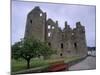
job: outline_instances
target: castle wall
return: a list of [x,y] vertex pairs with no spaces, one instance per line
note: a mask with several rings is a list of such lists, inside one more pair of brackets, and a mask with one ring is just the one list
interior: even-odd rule
[[[46,23],[47,27],[47,33],[46,31],[47,40],[46,40],[51,48],[52,48],[57,51],[57,55],[60,53],[61,49],[59,49],[59,45],[60,35],[59,29],[57,21],[55,23],[52,19],[48,19]],[[59,34],[59,35],[58,36],[58,34]]]
[[66,21],[65,24],[65,28],[63,30],[59,27],[58,26],[58,21],[56,21],[56,22],[49,18],[47,21],[46,17],[46,13],[42,12],[42,10],[38,7],[35,8],[28,14],[27,19],[26,26],[25,37],[29,37],[34,36],[36,39],[47,42],[48,44],[52,49],[57,51],[57,55],[55,56],[59,57],[63,57],[76,56],[86,56],[87,54],[86,38],[85,37],[85,30],[84,26],[81,25],[80,22],[77,22],[76,24],[76,28],[72,29],[70,27],[67,23]]
[[65,27],[63,31],[64,33],[64,50],[63,54],[64,52],[64,56],[75,56],[75,49],[73,45],[73,30],[71,29],[69,25],[68,26],[66,21],[65,23]]

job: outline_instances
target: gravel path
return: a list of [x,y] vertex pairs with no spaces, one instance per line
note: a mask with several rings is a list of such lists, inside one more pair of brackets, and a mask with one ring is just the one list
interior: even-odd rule
[[87,58],[80,62],[74,65],[69,68],[70,71],[77,70],[82,70],[95,69],[96,67],[96,57],[88,56]]

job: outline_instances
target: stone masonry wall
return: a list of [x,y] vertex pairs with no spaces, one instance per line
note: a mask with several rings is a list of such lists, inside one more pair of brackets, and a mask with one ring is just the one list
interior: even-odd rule
[[63,30],[59,27],[58,26],[58,21],[53,21],[53,20],[49,18],[50,19],[45,18],[47,17],[45,12],[42,11],[39,7],[35,7],[27,16],[26,28],[25,33],[25,38],[33,36],[37,39],[42,41],[46,41],[48,44],[52,49],[57,51],[57,55],[55,56],[59,57],[63,57],[76,56],[86,56],[87,54],[86,38],[85,37],[85,27],[80,24],[82,23],[78,22],[76,24],[76,28],[72,29],[69,27],[71,26],[66,23],[68,22],[65,22],[65,28]]

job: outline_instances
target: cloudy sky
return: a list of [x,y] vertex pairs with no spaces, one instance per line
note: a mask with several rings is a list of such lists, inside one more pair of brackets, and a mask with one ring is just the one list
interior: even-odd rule
[[11,24],[12,28],[12,44],[13,44],[18,41],[22,38],[24,37],[24,35],[26,23],[27,14],[36,6],[40,6],[41,10],[44,10],[42,11],[47,13],[47,18],[51,18],[55,21],[58,20],[59,22],[58,21],[59,27],[61,27],[63,30],[64,26],[64,22],[67,21],[71,28],[75,28],[76,27],[75,23],[76,25],[76,22],[80,21],[83,26],[85,26],[86,32],[86,37],[87,45],[90,46],[95,46],[95,25],[96,27],[95,20],[96,15],[95,17],[96,10],[95,12],[96,9],[95,6],[81,5],[64,4],[60,4],[48,3],[41,3],[31,2],[17,1],[13,0],[15,1],[12,1],[12,26]]

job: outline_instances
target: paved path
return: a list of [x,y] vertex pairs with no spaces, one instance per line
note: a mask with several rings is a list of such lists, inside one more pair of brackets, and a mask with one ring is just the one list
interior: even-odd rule
[[69,68],[70,71],[77,70],[82,70],[95,69],[96,67],[96,57],[88,56],[87,58],[80,62],[74,65]]

